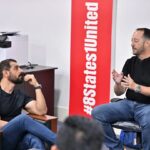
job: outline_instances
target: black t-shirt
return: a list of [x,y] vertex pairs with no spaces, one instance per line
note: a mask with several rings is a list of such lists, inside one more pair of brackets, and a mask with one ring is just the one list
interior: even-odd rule
[[[131,77],[135,82],[136,83],[141,85],[150,87],[150,57],[143,60],[140,60],[137,56],[133,56],[133,57],[127,60],[124,66],[122,71],[125,76],[127,76],[129,73]],[[139,102],[140,103],[150,104],[150,96],[146,96],[142,94],[138,93],[135,92],[135,91],[128,89],[126,93],[126,95],[127,99]]]
[[26,95],[19,90],[15,90],[10,94],[7,93],[0,88],[0,115],[2,120],[4,120],[8,121],[20,114],[22,110],[28,102],[32,101],[34,99]]

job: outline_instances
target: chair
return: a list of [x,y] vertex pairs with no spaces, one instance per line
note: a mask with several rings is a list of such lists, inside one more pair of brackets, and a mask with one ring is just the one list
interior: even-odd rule
[[[57,120],[58,118],[54,116],[44,115],[40,116],[42,115],[29,114],[28,115],[34,119],[35,119],[40,122],[44,124],[54,132],[56,133],[57,131]],[[2,150],[2,134],[3,134],[1,130],[0,131],[0,150]],[[48,148],[47,150],[49,150]]]
[[[112,124],[112,127],[126,131],[131,132],[136,132],[137,133],[136,140],[136,142],[135,140],[136,144],[142,144],[141,132],[141,128],[137,122],[133,121],[117,121],[119,122],[114,122],[116,123]],[[110,100],[112,101],[110,102],[116,102],[120,100],[119,98],[114,98]]]
[[2,131],[0,131],[0,150],[2,150]]

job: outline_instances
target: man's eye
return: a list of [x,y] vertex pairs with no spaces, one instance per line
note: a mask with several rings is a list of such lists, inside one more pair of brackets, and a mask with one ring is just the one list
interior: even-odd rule
[[19,66],[15,66],[15,69],[18,70],[19,68]]
[[139,42],[139,40],[134,40],[134,42]]

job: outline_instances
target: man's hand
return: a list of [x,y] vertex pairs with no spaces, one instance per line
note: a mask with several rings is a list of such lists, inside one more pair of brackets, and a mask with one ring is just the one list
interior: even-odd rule
[[29,84],[34,86],[35,88],[38,84],[38,83],[34,75],[32,74],[28,74],[24,76],[24,81],[28,82]]
[[113,79],[116,84],[121,84],[121,82],[123,78],[123,73],[120,73],[120,74],[115,70],[113,70],[112,73]]
[[113,70],[112,73],[113,79],[115,83],[114,90],[115,94],[118,96],[122,95],[125,91],[126,90],[121,84],[123,77],[123,73],[120,73],[120,74],[115,70]]
[[8,122],[6,121],[0,120],[0,129],[5,126]]
[[124,76],[122,80],[121,85],[126,88],[128,88],[134,90],[135,90],[136,84],[129,74],[127,75],[129,76]]

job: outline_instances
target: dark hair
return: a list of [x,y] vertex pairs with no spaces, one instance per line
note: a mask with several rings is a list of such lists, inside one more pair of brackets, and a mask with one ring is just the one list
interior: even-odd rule
[[148,28],[138,28],[135,30],[139,31],[143,31],[144,32],[143,37],[146,39],[150,39],[150,29]]
[[100,150],[102,146],[103,136],[103,134],[102,129],[100,124],[94,120],[85,117],[77,116],[71,116],[69,117],[68,117],[60,128],[57,135],[57,140],[56,144],[57,144],[59,150]]
[[5,70],[9,70],[11,66],[10,67],[10,62],[18,62],[16,60],[12,59],[7,59],[0,62],[0,82],[3,77],[3,71]]

